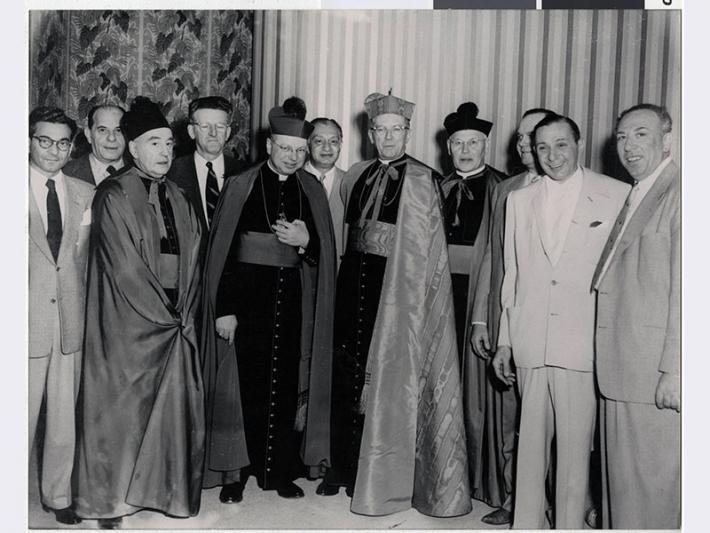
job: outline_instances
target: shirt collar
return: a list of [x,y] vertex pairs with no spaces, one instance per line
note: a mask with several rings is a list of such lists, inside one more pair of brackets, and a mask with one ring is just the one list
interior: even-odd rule
[[57,173],[50,177],[47,176],[33,166],[29,164],[29,177],[32,182],[40,183],[43,187],[49,178],[53,179],[57,185],[63,186],[64,180],[64,175],[61,169]]
[[222,153],[217,157],[213,160],[209,161],[202,156],[199,152],[195,151],[194,156],[196,167],[206,167],[206,162],[211,162],[213,167],[213,171],[214,169],[217,174],[216,170],[218,167],[223,166],[224,154]]
[[485,164],[484,165],[478,168],[471,171],[467,172],[464,173],[457,170],[456,169],[456,173],[464,179],[466,179],[470,177],[478,174],[484,171],[486,167]]
[[106,173],[108,166],[113,166],[115,170],[121,169],[124,165],[122,158],[115,163],[104,163],[99,160],[91,151],[89,157],[91,167],[95,170],[100,170],[102,174]]
[[638,190],[645,193],[653,186],[655,182],[666,167],[667,167],[671,160],[670,155],[664,159],[648,177],[637,182],[636,186]]
[[561,181],[553,179],[546,175],[545,176],[545,182],[547,186],[559,191],[573,189],[581,183],[583,173],[581,165],[568,179]]
[[314,175],[315,177],[320,178],[320,176],[328,176],[332,175],[335,171],[335,166],[331,167],[329,170],[324,173],[313,166],[310,160],[306,162],[304,169],[308,172]]

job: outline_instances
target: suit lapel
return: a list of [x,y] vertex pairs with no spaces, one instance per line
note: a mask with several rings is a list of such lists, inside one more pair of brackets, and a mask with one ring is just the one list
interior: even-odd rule
[[632,216],[620,239],[621,239],[617,247],[611,260],[622,253],[630,244],[638,238],[655,212],[657,207],[662,200],[678,172],[678,167],[672,160],[666,167],[644,198]]
[[77,190],[76,192],[70,180],[66,179],[64,181],[66,193],[65,211],[64,216],[62,237],[60,249],[58,258],[58,262],[64,262],[66,254],[73,254],[73,247],[78,241],[78,231],[81,220],[80,218],[83,214],[83,207],[79,200],[80,196]]
[[580,193],[572,218],[563,249],[569,251],[568,245],[584,247],[586,240],[586,233],[590,226],[591,219],[595,216],[595,201],[598,192],[593,179],[583,167],[582,172],[582,186]]
[[51,263],[55,262],[49,247],[42,219],[31,188],[30,187],[29,194],[29,237],[37,246],[40,250],[47,258]]
[[533,223],[534,227],[530,229],[533,233],[537,232],[537,234],[547,259],[551,262],[550,255],[551,249],[545,231],[545,222],[543,213],[542,194],[542,181],[540,181],[538,186],[532,199]]

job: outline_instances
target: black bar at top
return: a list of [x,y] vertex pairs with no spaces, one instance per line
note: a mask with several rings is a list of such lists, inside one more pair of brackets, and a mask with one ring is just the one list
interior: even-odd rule
[[434,0],[433,5],[434,9],[536,9],[536,0]]
[[545,9],[644,9],[645,5],[644,0],[542,0],[542,8]]

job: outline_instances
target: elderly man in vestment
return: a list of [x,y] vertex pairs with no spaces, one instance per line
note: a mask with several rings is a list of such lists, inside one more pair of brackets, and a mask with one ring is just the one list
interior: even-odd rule
[[596,372],[601,397],[600,414],[603,484],[603,525],[608,529],[678,529],[681,522],[681,378],[680,374],[681,358],[681,182],[680,169],[671,157],[672,119],[664,108],[651,104],[640,104],[623,112],[617,121],[616,136],[618,156],[633,180],[634,185],[616,222],[595,272],[593,286],[598,295],[596,329]]
[[87,316],[82,389],[76,505],[78,515],[99,520],[101,528],[118,528],[122,517],[147,508],[177,517],[195,516],[199,509],[203,459],[204,423],[203,391],[193,314],[199,297],[199,268],[200,222],[185,197],[175,184],[165,179],[172,160],[174,135],[156,103],[138,96],[122,119],[122,129],[135,165],[123,173],[100,184],[94,199],[87,296]]
[[[593,271],[628,190],[624,183],[579,166],[580,153],[584,146],[577,124],[568,117],[551,114],[541,120],[533,131],[534,147],[545,176],[525,187],[511,192],[507,197],[504,250],[504,276],[501,291],[501,312],[496,354],[491,364],[497,377],[508,385],[516,383],[520,396],[520,418],[516,465],[513,528],[540,529],[546,526],[545,478],[548,474],[553,438],[555,443],[556,461],[551,473],[555,478],[554,526],[560,529],[582,529],[584,522],[590,459],[596,412],[596,392],[593,372],[595,299],[590,289]],[[511,370],[511,355],[515,365],[515,374]]]
[[436,172],[405,153],[414,104],[392,95],[374,94],[364,101],[370,121],[369,138],[377,150],[377,158],[354,164],[345,176],[341,190],[345,203],[348,240],[338,276],[336,303],[332,433],[332,467],[317,490],[322,495],[336,494],[342,485],[352,498],[351,511],[368,515],[382,515],[413,508],[427,515],[444,517],[465,514],[471,510],[468,481],[460,379],[446,239]]
[[316,477],[329,463],[330,393],[335,262],[334,238],[325,189],[312,175],[302,170],[307,154],[307,140],[313,128],[305,119],[305,103],[295,96],[269,112],[270,135],[266,142],[269,158],[226,182],[216,211],[207,252],[203,298],[204,323],[202,340],[207,401],[207,426],[205,487],[221,485],[220,502],[233,503],[241,501],[248,476],[253,475],[262,490],[274,490],[283,498],[301,498],[305,493],[293,481],[305,474]]
[[[491,371],[475,374],[476,379],[466,380],[465,400],[470,465],[472,472],[472,495],[497,509],[481,518],[483,522],[494,525],[510,523],[512,519],[513,484],[513,462],[517,425],[518,403],[515,388],[502,387],[498,379],[492,379]],[[503,277],[503,247],[505,223],[505,205],[508,194],[512,191],[522,188],[539,179],[539,175],[532,149],[531,136],[535,125],[552,111],[539,108],[526,111],[521,119],[516,132],[516,149],[522,164],[526,170],[496,185],[493,189],[485,216],[488,221],[485,253],[479,268],[478,280],[473,288],[475,294],[471,311],[472,332],[470,345],[476,356],[468,355],[465,361],[465,369],[481,369],[489,362],[491,345],[490,339],[497,339],[501,311],[500,294]]]

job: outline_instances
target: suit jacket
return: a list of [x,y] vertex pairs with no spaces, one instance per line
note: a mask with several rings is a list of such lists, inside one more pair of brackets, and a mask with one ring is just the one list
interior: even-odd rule
[[81,180],[93,186],[97,185],[92,170],[89,158],[90,153],[88,153],[76,159],[70,161],[64,166],[63,171],[66,176],[70,176]]
[[[167,175],[168,178],[179,186],[183,191],[188,199],[199,219],[203,238],[206,241],[209,230],[200,192],[194,160],[194,153],[189,154],[175,159]],[[230,177],[235,175],[241,171],[243,165],[240,161],[224,153],[224,176],[225,180]]]
[[659,176],[631,218],[605,272],[599,282],[596,337],[597,355],[596,368],[601,395],[614,400],[654,404],[655,390],[662,372],[676,374],[680,373],[680,289],[681,267],[681,184],[679,168],[672,160]]
[[61,352],[67,354],[81,351],[83,341],[86,273],[90,224],[82,224],[85,211],[90,209],[94,191],[93,187],[77,179],[65,176],[66,192],[66,201],[62,215],[64,223],[62,238],[57,261],[52,256],[38,207],[30,189],[29,196],[29,310],[29,358],[39,358],[48,356],[52,349],[54,330],[53,326],[58,305],[61,336]]
[[511,192],[507,199],[504,256],[504,276],[501,294],[503,311],[501,317],[498,344],[512,346],[515,363],[518,367],[530,368],[553,366],[580,371],[593,371],[595,297],[590,287],[595,268],[616,218],[628,194],[629,186],[615,179],[583,169],[583,183],[559,261],[553,265],[548,256],[551,243],[545,241],[542,199],[544,178],[524,188]]
[[344,251],[343,245],[346,241],[346,237],[344,233],[344,208],[343,199],[340,193],[341,185],[346,172],[338,167],[334,167],[334,177],[332,187],[328,198],[329,208],[334,229],[337,261],[338,268]]
[[524,186],[527,175],[526,171],[501,182],[493,188],[489,204],[488,221],[489,232],[486,244],[486,249],[479,270],[478,281],[475,285],[475,293],[471,315],[471,321],[486,323],[488,328],[489,339],[494,342],[497,338],[501,311],[500,293],[503,279],[503,254],[505,226],[505,205],[509,193]]

